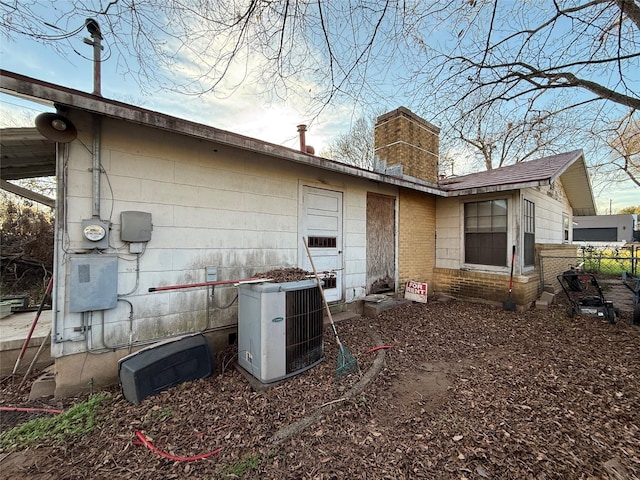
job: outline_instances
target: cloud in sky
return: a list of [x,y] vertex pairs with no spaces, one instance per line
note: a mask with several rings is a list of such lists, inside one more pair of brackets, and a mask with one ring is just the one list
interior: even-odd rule
[[[159,98],[161,111],[180,112],[197,121],[269,142],[296,148],[298,144],[297,124],[309,125],[307,137],[318,153],[322,151],[336,136],[349,130],[352,121],[362,114],[362,110],[352,104],[335,101],[326,109],[313,95],[326,89],[324,75],[311,76],[308,71],[300,71],[293,77],[288,77],[286,89],[278,77],[265,78],[262,74],[270,69],[266,59],[259,53],[254,54],[241,50],[235,53],[235,60],[227,66],[224,77],[219,83],[203,70],[203,65],[215,64],[217,59],[230,57],[235,43],[219,35],[214,40],[202,39],[187,49],[180,49],[180,69],[163,72],[165,76],[175,78],[176,83],[183,84],[195,78],[200,90],[206,90],[205,94],[186,96],[175,94],[164,95]],[[303,48],[293,45],[288,57],[294,64],[303,64],[309,55],[321,55],[317,52],[310,52],[308,45]]]
[[[348,132],[353,122],[373,109],[379,110],[382,103],[391,102],[383,108],[390,109],[398,107],[393,96],[383,99],[370,99],[371,105],[355,104],[350,99],[336,99],[329,107],[322,109],[316,102],[316,95],[326,90],[326,72],[301,72],[285,93],[279,85],[266,83],[261,75],[249,72],[263,72],[265,68],[260,56],[244,52],[237,63],[233,64],[220,88],[201,95],[183,95],[167,89],[151,93],[142,91],[131,77],[126,77],[116,71],[118,59],[105,40],[107,59],[103,65],[102,93],[106,97],[273,143],[294,148],[298,146],[297,124],[308,124],[307,143],[314,146],[317,153],[321,153],[336,136]],[[91,48],[81,42],[87,32],[82,32],[69,40],[78,53],[72,53],[70,58],[64,58],[55,53],[51,45],[44,45],[25,38],[0,42],[0,57],[4,69],[65,86],[88,92],[92,91],[92,75]],[[202,39],[202,44],[194,43],[189,50],[181,50],[180,67],[162,73],[167,76],[176,75],[178,81],[188,81],[202,74],[202,56],[210,52],[217,57],[224,54],[228,44],[223,38]],[[0,127],[32,126],[35,116],[46,108],[5,95],[0,95]],[[608,211],[609,199],[613,198],[613,209],[640,203],[638,188],[629,182],[623,183],[595,193],[601,211]],[[466,160],[473,157],[470,152],[456,151],[455,174],[466,174],[481,168]],[[293,63],[301,65],[306,54],[321,59],[319,52],[310,51],[307,44],[304,51],[293,51]]]
[[[110,98],[273,143],[298,148],[297,124],[308,124],[307,142],[320,152],[338,135],[348,131],[351,123],[359,114],[358,108],[352,104],[335,103],[322,111],[316,103],[312,92],[322,91],[323,86],[311,78],[300,78],[285,92],[278,95],[251,72],[261,72],[265,68],[259,55],[247,55],[232,64],[219,88],[201,95],[185,95],[166,89],[151,93],[143,92],[132,79],[116,72],[116,56],[105,39],[105,54],[108,58],[102,66],[102,93],[105,98]],[[51,47],[21,37],[1,43],[0,52],[4,69],[87,92],[93,91],[92,76],[91,48],[81,43],[84,32],[71,39],[79,55],[64,59],[52,51]],[[198,45],[188,50],[181,49],[180,68],[160,73],[174,78],[177,84],[185,84],[202,74],[200,61],[207,56],[207,49],[219,57],[228,43],[221,38],[202,46],[202,52],[197,57]],[[0,98],[0,127],[33,126],[32,119],[40,111],[47,110],[37,105],[17,101],[12,97],[3,94]]]

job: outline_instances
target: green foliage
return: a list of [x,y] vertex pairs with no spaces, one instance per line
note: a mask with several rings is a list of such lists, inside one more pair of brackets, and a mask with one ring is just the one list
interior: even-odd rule
[[49,441],[55,443],[59,443],[68,438],[81,436],[91,433],[97,426],[97,412],[99,407],[107,398],[107,394],[102,393],[91,396],[88,401],[78,404],[60,414],[50,418],[37,418],[0,434],[0,451],[8,451],[26,447],[37,442]]
[[620,276],[623,271],[631,273],[636,271],[639,260],[638,257],[640,250],[636,250],[635,247],[627,247],[611,249],[612,248],[603,248],[587,247],[582,250],[582,260],[584,263],[583,267],[585,271],[593,273]]
[[259,465],[259,457],[255,455],[246,455],[243,459],[227,469],[225,473],[229,476],[242,477],[247,471],[256,469]]
[[638,206],[629,206],[619,210],[616,214],[640,214],[640,205],[636,205]]

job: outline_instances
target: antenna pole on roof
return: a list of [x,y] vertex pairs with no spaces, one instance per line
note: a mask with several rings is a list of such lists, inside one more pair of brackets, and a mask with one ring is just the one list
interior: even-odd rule
[[86,27],[91,36],[91,40],[86,38],[83,39],[84,43],[93,46],[93,55],[94,71],[93,80],[94,90],[91,94],[101,96],[101,51],[103,48],[101,42],[103,38],[101,34],[100,28],[96,20],[89,18],[86,21]]

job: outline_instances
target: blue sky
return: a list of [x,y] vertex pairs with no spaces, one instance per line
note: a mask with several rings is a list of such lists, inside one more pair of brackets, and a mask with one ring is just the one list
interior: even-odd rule
[[[106,37],[104,55],[107,59],[102,65],[102,95],[106,97],[274,143],[296,148],[298,143],[296,125],[303,123],[310,125],[306,141],[320,153],[336,135],[348,132],[351,122],[371,111],[381,112],[403,105],[411,108],[410,104],[394,95],[384,99],[375,99],[376,105],[361,105],[352,101],[338,99],[316,117],[311,112],[318,112],[310,93],[322,87],[311,80],[304,81],[287,92],[286,96],[265,95],[263,87],[246,75],[246,71],[231,71],[228,94],[210,94],[187,96],[167,90],[144,93],[134,80],[116,71],[120,60],[110,48]],[[57,53],[52,43],[44,44],[23,36],[14,36],[11,40],[0,38],[0,66],[4,69],[90,93],[93,87],[92,47],[83,43],[83,38],[89,37],[85,28],[65,42],[73,48],[66,58]],[[0,127],[30,126],[38,112],[52,109],[0,93]],[[629,180],[594,190],[600,213],[609,213],[610,205],[613,212],[625,206],[640,204],[640,189]],[[456,174],[466,173],[463,164],[456,167]],[[185,72],[194,65],[184,64]],[[371,79],[384,83],[385,79]],[[68,30],[76,28],[69,25]],[[79,20],[81,25],[85,18]]]
[[[142,92],[137,84],[131,79],[118,74],[115,70],[115,64],[107,61],[102,66],[101,92],[104,97],[118,100],[128,103],[278,144],[295,147],[298,141],[296,126],[302,123],[310,123],[312,119],[305,115],[305,104],[282,101],[271,101],[259,97],[250,84],[236,90],[226,98],[217,98],[213,95],[197,96],[186,96],[168,91],[150,94]],[[4,69],[89,93],[93,90],[93,62],[77,55],[69,59],[63,58],[46,46],[25,38],[20,38],[10,42],[3,39],[0,48],[0,65]],[[307,135],[309,143],[319,151],[337,134],[348,130],[352,116],[353,106],[348,105],[324,113],[319,119],[314,121]],[[3,94],[0,98],[0,126],[32,126],[33,118],[40,111],[48,110],[40,105],[25,101]],[[90,57],[93,48],[82,43],[82,36],[78,35],[75,48]]]

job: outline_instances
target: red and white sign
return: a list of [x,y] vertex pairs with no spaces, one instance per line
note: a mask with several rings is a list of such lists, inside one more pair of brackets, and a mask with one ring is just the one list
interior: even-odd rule
[[406,299],[422,303],[427,303],[427,283],[416,282],[414,281],[410,281],[406,283],[405,295],[405,299]]

